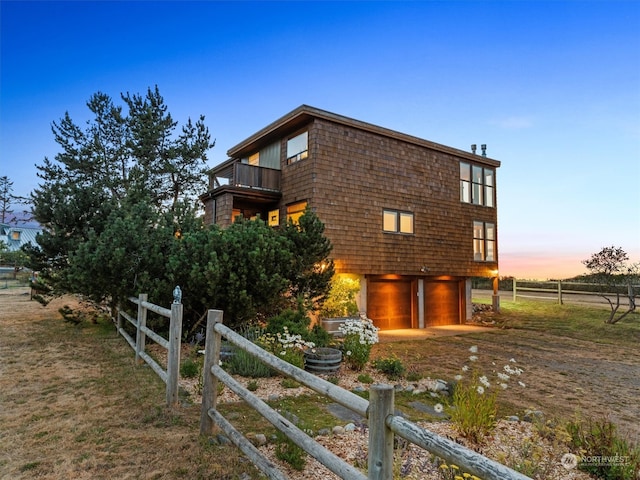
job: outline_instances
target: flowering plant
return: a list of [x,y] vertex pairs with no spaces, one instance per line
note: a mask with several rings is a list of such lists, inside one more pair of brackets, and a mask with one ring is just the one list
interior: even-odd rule
[[268,351],[291,364],[300,368],[304,368],[304,350],[315,347],[314,342],[308,342],[303,340],[301,335],[297,334],[290,334],[287,327],[285,325],[283,332],[279,332],[275,335],[268,333],[263,334],[259,339],[259,343]]
[[372,321],[362,314],[359,319],[349,319],[339,326],[339,330],[344,336],[343,349],[346,362],[353,370],[361,370],[369,360],[372,346],[378,342],[378,328],[374,326]]
[[[473,346],[468,349],[471,354],[468,359],[472,366],[465,364],[462,368],[463,373],[455,376],[457,384],[453,394],[453,407],[450,417],[462,435],[475,442],[479,442],[494,429],[496,422],[497,409],[496,400],[499,389],[508,389],[508,381],[515,376],[520,376],[523,370],[508,364],[503,367],[502,371],[494,371],[498,390],[488,376],[483,374],[477,366],[478,357],[476,354],[478,350],[477,346]],[[520,387],[525,387],[524,382],[518,381]],[[511,364],[517,363],[513,358],[509,360]]]

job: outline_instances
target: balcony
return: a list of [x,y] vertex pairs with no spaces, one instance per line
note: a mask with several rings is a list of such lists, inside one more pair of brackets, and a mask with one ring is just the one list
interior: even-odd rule
[[224,163],[213,169],[209,172],[209,191],[214,192],[218,189],[224,187],[231,187],[256,190],[268,192],[280,192],[281,171],[279,170],[251,165],[239,162],[238,160],[232,160]]

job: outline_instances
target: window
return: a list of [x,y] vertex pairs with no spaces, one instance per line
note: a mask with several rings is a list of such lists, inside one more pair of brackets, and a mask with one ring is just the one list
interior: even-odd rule
[[494,169],[471,164],[464,162],[460,162],[460,198],[461,202],[490,207],[495,207],[495,173]]
[[21,234],[21,232],[15,230],[11,232],[11,239],[14,240],[20,240]]
[[268,212],[268,225],[272,227],[278,226],[279,224],[279,211],[280,210],[276,209]]
[[474,261],[496,261],[496,254],[495,250],[496,244],[495,225],[492,223],[478,221],[474,221],[473,226],[473,243]]
[[287,221],[291,220],[294,224],[298,224],[300,218],[304,212],[307,206],[307,201],[299,202],[287,206]]
[[291,138],[287,142],[287,164],[291,164],[304,159],[308,158],[308,132],[304,132]]
[[414,214],[410,212],[404,212],[384,209],[383,212],[383,232],[395,233],[414,234]]
[[242,163],[246,163],[253,166],[257,166],[276,169],[280,170],[280,142],[276,142],[263,148],[259,151],[247,157],[242,159]]

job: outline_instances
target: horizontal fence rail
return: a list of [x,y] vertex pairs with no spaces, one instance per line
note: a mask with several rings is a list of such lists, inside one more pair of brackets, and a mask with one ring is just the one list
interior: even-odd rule
[[[161,378],[166,385],[166,401],[168,406],[174,406],[178,404],[179,371],[182,328],[183,307],[180,302],[181,298],[176,298],[170,309],[153,304],[147,301],[147,294],[141,294],[137,298],[131,296],[128,300],[138,306],[137,315],[135,319],[123,310],[118,308],[116,323],[117,332],[122,335],[135,352],[135,359],[137,363],[143,361],[150,366],[155,373]],[[169,319],[169,338],[166,339],[146,326],[148,310]],[[167,351],[167,366],[166,370],[145,352],[147,336]],[[122,318],[130,323],[136,330],[136,338],[131,337],[122,325]]]
[[[237,447],[241,449],[268,478],[278,480],[287,479],[285,475],[224,418],[216,408],[218,380],[222,382],[296,444],[334,473],[344,480],[393,480],[393,438],[395,434],[485,480],[531,480],[530,478],[458,444],[422,428],[394,414],[394,388],[389,385],[372,385],[370,392],[370,401],[290,364],[266,351],[222,324],[223,312],[218,310],[210,310],[208,314],[205,349],[204,374],[200,431],[202,435],[211,435],[215,423],[223,430]],[[245,388],[219,366],[222,337],[260,360],[283,375],[293,378],[300,383],[368,419],[369,438],[368,471],[366,475],[316,442],[305,433]]]
[[595,304],[600,297],[606,299],[610,297],[621,299],[625,302],[633,302],[635,305],[636,291],[640,291],[640,286],[636,285],[629,285],[621,286],[615,291],[606,291],[607,288],[611,289],[613,287],[605,285],[560,281],[549,281],[541,282],[513,279],[513,302],[517,301],[517,298],[525,298],[551,300],[555,300],[559,304],[564,304],[572,295],[579,296],[583,299],[589,298]]

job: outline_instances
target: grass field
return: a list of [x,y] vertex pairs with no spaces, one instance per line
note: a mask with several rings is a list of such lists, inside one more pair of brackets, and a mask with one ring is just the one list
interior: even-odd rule
[[[108,322],[75,326],[62,322],[56,310],[65,303],[58,300],[45,309],[30,299],[26,289],[0,289],[0,478],[5,479],[217,479],[260,478],[235,447],[217,445],[198,435],[200,406],[186,404],[172,411],[164,407],[164,385],[148,367],[134,366],[132,350]],[[413,373],[451,381],[467,358],[472,344],[478,347],[479,365],[489,370],[513,358],[524,371],[521,378],[527,387],[505,389],[500,405],[501,414],[519,413],[528,408],[544,411],[547,416],[568,420],[577,414],[594,417],[609,416],[627,436],[638,441],[640,410],[640,358],[637,352],[640,338],[640,315],[634,314],[618,325],[604,325],[606,310],[538,302],[517,303],[503,302],[501,314],[495,317],[498,326],[486,333],[379,344],[373,350],[374,359],[397,355]],[[242,431],[268,432],[269,426],[244,406],[228,406]],[[332,419],[324,418],[313,395],[295,405],[303,421],[318,427],[331,425]]]

